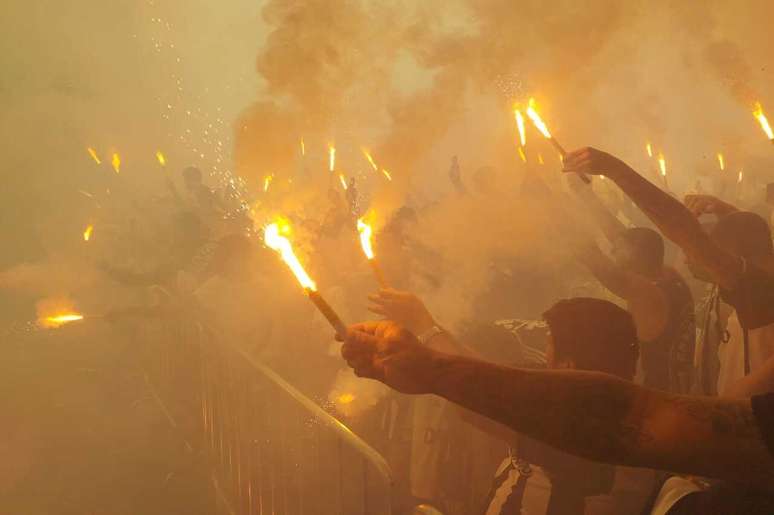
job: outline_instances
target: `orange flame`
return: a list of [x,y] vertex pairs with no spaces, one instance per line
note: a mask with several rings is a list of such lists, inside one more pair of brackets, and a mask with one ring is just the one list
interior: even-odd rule
[[392,181],[392,177],[390,173],[386,169],[382,169],[383,176],[384,175],[387,179],[388,181]]
[[761,104],[757,101],[753,113],[754,117],[757,119],[768,139],[774,140],[774,132],[771,127],[763,111]]
[[[283,260],[288,266],[303,288],[313,292],[317,291],[316,284],[306,272],[294,252],[289,239],[281,235],[280,223],[273,223],[265,227],[264,232],[264,241],[268,247],[278,252]],[[282,232],[289,233],[289,226],[283,222]]]
[[652,158],[653,156],[653,151],[652,144],[649,142],[647,142],[646,145],[646,151],[649,157]]
[[120,173],[120,169],[121,161],[120,157],[117,153],[113,153],[111,163],[116,173]]
[[95,149],[90,147],[87,150],[89,154],[92,158],[98,165],[102,163],[98,156]]
[[371,155],[367,149],[363,148],[361,149],[365,157],[368,161],[374,170],[378,172],[378,167],[375,163]]
[[65,324],[77,321],[83,320],[84,316],[78,313],[71,312],[69,313],[64,313],[40,318],[38,322],[42,327],[51,328],[57,328]]
[[534,98],[530,98],[529,101],[527,111],[527,115],[531,120],[535,126],[538,130],[545,138],[550,139],[551,137],[550,131],[545,123],[541,118],[534,107],[535,103]]
[[159,150],[156,153],[156,157],[159,163],[162,167],[166,165],[166,158],[163,153]]
[[343,174],[339,174],[339,179],[342,186],[345,191],[348,189],[348,185],[345,178]]
[[357,227],[360,237],[361,246],[366,257],[370,260],[374,259],[374,253],[372,245],[372,227],[364,222],[362,218],[357,220]]
[[332,172],[335,170],[335,162],[336,150],[334,146],[330,144],[329,149],[329,171]]
[[523,115],[519,109],[515,109],[515,117],[517,125],[521,147],[524,147],[526,144],[526,140],[525,121]]
[[666,168],[666,162],[664,157],[662,153],[659,153],[658,160],[660,171],[663,177],[666,177],[667,173]]
[[84,231],[83,234],[83,240],[87,242],[90,241],[91,236],[93,232],[93,225],[88,225]]
[[723,171],[725,170],[725,162],[724,157],[722,153],[717,153],[717,158],[719,165],[720,170]]
[[352,403],[355,399],[355,398],[354,394],[350,393],[344,393],[337,397],[336,401],[340,404],[348,404]]

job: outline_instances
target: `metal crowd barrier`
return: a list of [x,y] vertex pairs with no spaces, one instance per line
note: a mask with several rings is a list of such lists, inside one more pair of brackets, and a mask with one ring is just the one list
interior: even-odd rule
[[241,514],[321,514],[365,514],[370,515],[391,514],[393,483],[391,470],[383,457],[345,425],[300,392],[274,371],[228,342],[220,341],[199,324],[182,321],[175,322],[145,323],[138,334],[142,365],[149,386],[171,423],[178,431],[192,451],[202,454],[211,471],[212,484],[215,489],[219,513]]

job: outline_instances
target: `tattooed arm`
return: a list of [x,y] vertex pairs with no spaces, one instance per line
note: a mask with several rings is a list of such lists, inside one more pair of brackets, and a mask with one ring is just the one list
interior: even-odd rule
[[350,328],[341,353],[358,375],[377,379],[404,393],[433,393],[505,425],[520,433],[576,455],[607,463],[654,468],[744,482],[774,486],[774,460],[768,451],[752,412],[749,400],[728,400],[712,398],[678,396],[646,389],[606,374],[577,371],[533,371],[504,367],[473,359],[440,353],[419,345],[411,333],[389,321],[359,324]]
[[604,152],[591,148],[585,148],[568,154],[565,163],[565,171],[589,174],[603,174],[613,180],[657,226],[664,235],[679,246],[691,260],[707,269],[712,275],[714,280],[725,288],[733,290],[743,271],[740,260],[716,245],[702,229],[697,219],[683,204],[648,181],[618,158]]

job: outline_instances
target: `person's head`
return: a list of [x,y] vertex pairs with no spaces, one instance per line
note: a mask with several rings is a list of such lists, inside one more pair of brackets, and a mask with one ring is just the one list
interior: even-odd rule
[[718,246],[737,256],[750,260],[768,257],[774,254],[770,229],[766,221],[760,216],[751,212],[737,211],[724,216],[718,220],[711,233],[711,237]]
[[660,234],[653,229],[642,227],[626,229],[614,243],[612,251],[614,259],[620,267],[648,276],[656,276],[660,274],[664,265],[664,242]]
[[542,315],[550,330],[547,354],[548,368],[568,368],[609,373],[630,381],[635,373],[638,350],[636,330],[632,317],[627,311],[608,301],[591,298],[580,297],[559,301]]
[[191,190],[195,189],[195,187],[203,183],[202,171],[198,168],[193,166],[189,166],[183,170],[182,174],[184,182],[187,188]]

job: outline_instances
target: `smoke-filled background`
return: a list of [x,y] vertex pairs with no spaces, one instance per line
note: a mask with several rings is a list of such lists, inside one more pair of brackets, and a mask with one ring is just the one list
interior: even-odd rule
[[[768,1],[596,1],[430,0],[423,1],[287,0],[207,2],[200,0],[97,1],[93,0],[6,2],[1,9],[0,218],[0,322],[6,326],[35,317],[35,307],[44,298],[64,298],[81,309],[100,311],[104,306],[133,305],[146,296],[105,281],[100,266],[104,260],[128,266],[143,264],[144,250],[114,228],[134,217],[155,235],[143,240],[148,249],[171,247],[164,220],[154,216],[155,204],[136,200],[160,195],[169,180],[179,185],[181,169],[192,165],[203,169],[207,186],[217,189],[260,228],[277,214],[312,222],[298,229],[299,254],[318,276],[321,289],[349,322],[366,317],[365,296],[371,288],[354,236],[313,243],[311,234],[323,222],[337,173],[356,180],[362,209],[380,230],[405,207],[420,215],[410,225],[411,237],[440,267],[419,262],[401,286],[421,292],[433,312],[453,328],[475,317],[482,307],[473,305],[489,288],[493,261],[521,258],[524,274],[546,265],[565,267],[568,251],[539,239],[552,214],[514,194],[526,170],[517,153],[513,106],[534,96],[557,139],[569,149],[589,145],[610,151],[654,178],[656,165],[645,153],[646,141],[666,157],[671,189],[679,195],[697,189],[723,191],[744,170],[747,196],[760,195],[759,184],[773,181],[771,148],[751,114],[756,101],[774,113],[770,24],[774,8]],[[263,309],[276,329],[293,317],[314,317],[281,267],[263,276]],[[561,190],[557,153],[530,127],[527,148],[534,169]],[[359,388],[366,410],[384,392],[339,370],[329,389],[331,401]],[[456,200],[447,173],[453,155],[458,156],[468,196]],[[516,316],[537,317],[550,300],[536,295]],[[256,304],[231,302],[230,317],[249,319]],[[325,346],[330,332],[318,319],[320,348],[333,361],[337,349]],[[88,224],[94,224],[94,244],[85,249],[81,235]],[[19,474],[8,473],[0,494],[18,486]],[[336,147],[336,176],[328,172],[329,146]],[[207,301],[216,307],[234,299],[216,292]],[[271,339],[298,336],[290,330],[273,329]],[[724,153],[727,171],[718,170],[716,153]],[[120,155],[120,174],[110,165],[112,154]],[[538,152],[546,159],[543,168],[533,164]],[[377,170],[364,158],[363,148],[372,154]],[[90,157],[86,148],[94,148],[101,164]],[[24,440],[21,425],[11,437]]]

